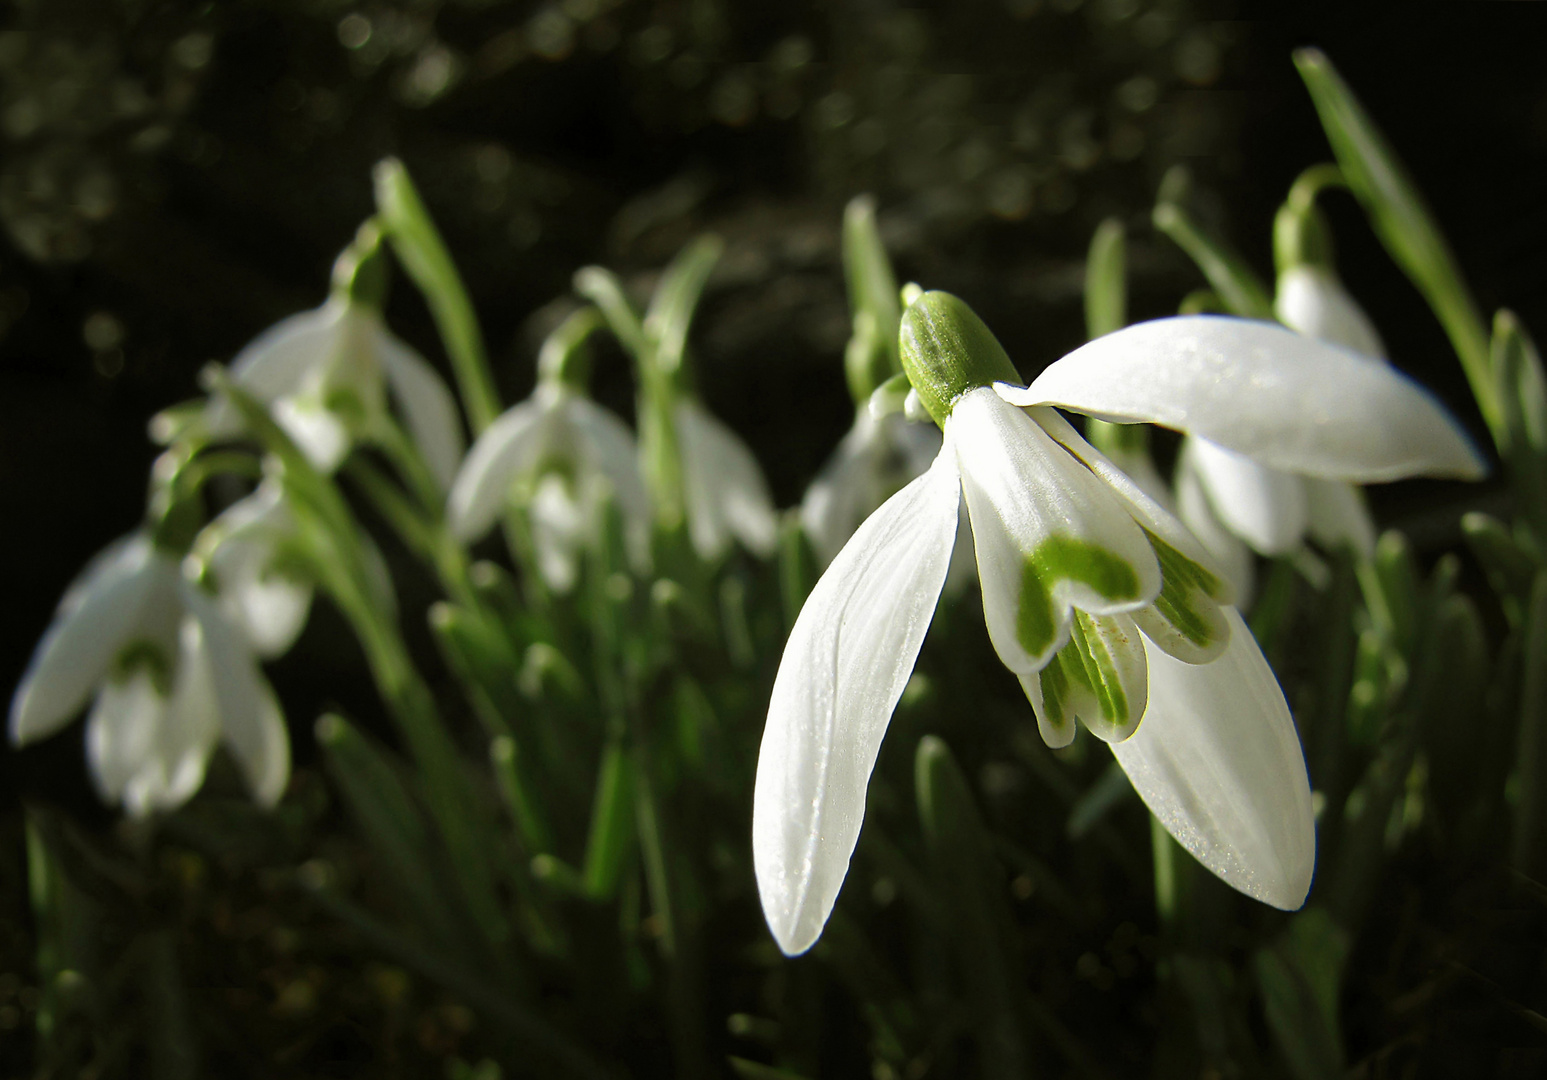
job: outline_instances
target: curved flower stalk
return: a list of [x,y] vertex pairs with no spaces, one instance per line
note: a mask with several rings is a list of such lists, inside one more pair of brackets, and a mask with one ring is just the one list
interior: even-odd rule
[[[356,442],[395,445],[394,422],[387,411],[389,394],[432,477],[443,491],[451,484],[465,447],[455,399],[433,366],[385,327],[379,308],[380,279],[384,271],[378,229],[369,222],[335,264],[333,293],[321,307],[282,319],[243,348],[230,364],[231,375],[242,389],[270,408],[274,417],[320,471],[333,472]],[[206,422],[212,437],[229,437],[242,432],[241,419],[229,403],[216,399],[207,410]]]
[[916,393],[943,429],[943,448],[932,466],[867,519],[820,579],[793,627],[773,690],[754,794],[753,853],[765,914],[780,948],[793,955],[812,945],[829,915],[858,836],[868,781],[887,724],[913,667],[946,577],[963,492],[971,521],[989,635],[1001,660],[1019,678],[1050,746],[1073,739],[1076,718],[1105,742],[1127,746],[1117,756],[1154,814],[1186,849],[1234,888],[1286,910],[1304,903],[1314,864],[1314,831],[1305,765],[1282,693],[1231,603],[1230,587],[1189,532],[1079,436],[1052,406],[1071,408],[1108,421],[1156,423],[1196,434],[1280,468],[1367,482],[1418,473],[1478,476],[1484,466],[1463,435],[1428,394],[1389,369],[1272,325],[1236,319],[1185,317],[1140,324],[1098,339],[1051,366],[1027,388],[988,329],[955,297],[930,292],[903,316],[903,363]]
[[649,568],[651,505],[639,470],[637,444],[627,425],[586,396],[582,340],[599,324],[595,310],[587,309],[568,319],[545,343],[539,361],[540,383],[531,397],[503,413],[476,440],[452,486],[448,500],[448,522],[459,539],[471,542],[487,534],[511,500],[525,507],[530,518],[539,572],[554,591],[567,593],[577,581],[580,552],[598,542],[602,527],[601,514],[606,499],[615,499],[622,516],[628,557],[641,573]]
[[778,517],[762,471],[750,449],[734,431],[710,414],[693,388],[685,344],[692,315],[721,247],[719,239],[706,235],[686,247],[664,273],[642,320],[614,274],[600,267],[584,267],[575,274],[575,290],[597,305],[613,334],[635,360],[639,381],[640,467],[650,494],[655,518],[667,532],[685,526],[694,551],[703,561],[718,561],[736,541],[759,557],[769,557],[777,547]]
[[158,547],[145,533],[134,533],[101,552],[66,593],[12,700],[9,725],[12,742],[18,746],[49,736],[67,724],[94,694],[86,735],[88,760],[101,795],[136,816],[180,806],[201,786],[209,756],[220,741],[230,750],[256,800],[269,807],[278,801],[289,779],[289,741],[279,706],[250,649],[216,604],[183,574],[176,556]]

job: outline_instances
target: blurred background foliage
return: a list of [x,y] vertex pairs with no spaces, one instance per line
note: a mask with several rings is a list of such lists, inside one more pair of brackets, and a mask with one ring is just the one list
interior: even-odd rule
[[[1547,68],[1539,62],[1543,23],[1518,4],[1337,26],[1206,0],[1012,0],[906,5],[876,0],[758,4],[721,0],[397,0],[13,0],[0,11],[0,496],[6,517],[0,683],[13,686],[65,583],[87,556],[138,520],[149,447],[144,418],[195,391],[195,373],[282,316],[321,302],[331,259],[371,210],[370,166],[391,153],[407,163],[474,293],[506,402],[530,389],[537,343],[565,312],[574,269],[601,262],[642,287],[690,236],[713,229],[727,242],[695,330],[703,395],[757,449],[781,505],[791,505],[851,419],[839,361],[849,331],[837,242],[843,202],[870,190],[900,276],[967,296],[1029,375],[1080,341],[1084,250],[1096,222],[1114,213],[1128,223],[1133,318],[1166,314],[1198,278],[1183,256],[1146,225],[1160,177],[1177,162],[1192,167],[1202,217],[1267,271],[1271,215],[1298,170],[1329,155],[1287,52],[1318,43],[1337,61],[1425,188],[1485,309],[1508,305],[1540,334],[1547,325]],[[119,872],[90,862],[91,837],[115,833],[141,856],[132,909],[106,910],[86,891],[62,903],[98,931],[73,947],[114,950],[133,937],[140,972],[177,939],[185,976],[126,989],[159,1023],[186,1024],[192,995],[211,1076],[434,1075],[497,1050],[501,1038],[465,1002],[369,953],[292,885],[292,867],[316,855],[365,876],[317,769],[308,719],[340,703],[378,735],[387,729],[340,620],[319,609],[301,646],[273,668],[302,765],[277,820],[258,827],[218,786],[154,841],[120,824],[97,803],[81,771],[79,727],[0,767],[0,1073],[25,1074],[39,1009],[21,801],[82,864],[51,876],[34,849],[32,883]],[[908,777],[917,735],[944,731],[974,777],[997,830],[1023,840],[1000,854],[1015,901],[1051,905],[1058,917],[1021,920],[1023,953],[1044,958],[1029,980],[1059,1009],[1041,1018],[1050,1075],[1105,1075],[1141,1067],[1175,1016],[1154,1009],[1158,944],[1146,856],[1101,822],[1075,828],[1072,791],[1034,740],[1000,761],[949,715],[950,685],[900,712],[892,775]],[[1543,909],[1502,895],[1487,855],[1468,864],[1416,860],[1365,905],[1376,932],[1349,963],[1361,974],[1341,1017],[1363,1075],[1468,1075],[1471,1046],[1542,1046],[1542,1003]],[[1343,277],[1380,326],[1392,355],[1481,432],[1460,374],[1427,310],[1387,262],[1350,200],[1330,200]],[[802,1004],[817,1039],[812,1075],[863,1075],[875,1020],[833,983],[791,966],[770,994]],[[1410,531],[1422,565],[1459,539],[1455,487],[1413,484],[1372,494],[1379,516]],[[829,936],[843,949],[843,911],[873,910],[884,942],[899,882],[867,848]],[[388,320],[434,360],[434,327],[417,294],[397,288]],[[600,351],[596,397],[629,416],[633,393],[621,351]],[[751,1057],[775,1038],[740,1010],[716,1039]],[[942,636],[951,648],[986,656],[980,622],[965,608]],[[773,949],[744,902],[722,939]],[[1443,1050],[1415,1073],[1381,1071],[1415,1045]],[[973,690],[977,661],[937,656],[933,666]],[[1539,1055],[1488,1059],[1504,1075],[1530,1076]],[[407,573],[404,610],[423,610],[431,587]],[[1049,877],[1038,854],[1058,850],[1073,880]],[[1249,1045],[1263,1033],[1218,1031],[1220,1046]],[[872,813],[898,813],[881,779]]]

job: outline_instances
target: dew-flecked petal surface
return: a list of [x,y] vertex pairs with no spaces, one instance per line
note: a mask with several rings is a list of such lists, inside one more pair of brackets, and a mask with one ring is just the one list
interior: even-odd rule
[[805,951],[819,936],[843,882],[862,822],[868,782],[889,720],[913,669],[943,586],[956,533],[960,485],[949,440],[929,471],[899,491],[863,523],[816,584],[795,622],[776,677],[758,763],[753,810],[753,856],[764,912],[779,947],[790,956]]

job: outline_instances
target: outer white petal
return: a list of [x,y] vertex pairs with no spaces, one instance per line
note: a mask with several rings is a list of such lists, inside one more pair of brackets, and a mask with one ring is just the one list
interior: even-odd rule
[[[296,393],[327,364],[337,349],[346,304],[330,300],[321,307],[287,317],[261,333],[240,351],[230,365],[231,376],[250,394],[262,402],[269,403]],[[243,428],[239,414],[228,401],[218,397],[210,401],[205,417],[209,432],[216,437],[230,437],[240,434]]]
[[70,721],[107,673],[121,649],[133,639],[144,636],[166,649],[169,662],[176,645],[176,626],[180,609],[176,601],[177,564],[155,550],[146,535],[136,534],[114,545],[91,563],[62,600],[55,619],[38,646],[12,700],[9,724],[12,742],[19,745],[48,736]]
[[779,947],[790,956],[807,950],[820,934],[845,876],[862,822],[867,785],[886,727],[911,673],[941,592],[955,539],[959,486],[954,455],[948,445],[928,472],[902,489],[865,521],[816,584],[795,622],[775,681],[758,763],[753,810],[753,856],[764,913]]
[[117,804],[121,801],[130,782],[145,769],[150,759],[168,702],[156,688],[149,672],[141,669],[122,680],[111,680],[102,686],[87,720],[86,735],[87,759],[98,790],[104,801]]
[[722,555],[733,536],[750,551],[764,558],[772,554],[777,544],[778,520],[766,482],[753,454],[740,437],[690,397],[678,401],[675,417],[685,490],[690,537],[699,556],[709,561]]
[[465,541],[477,540],[492,527],[503,509],[512,484],[518,477],[535,469],[545,449],[547,426],[542,421],[555,403],[541,392],[506,411],[481,434],[466,457],[451,487],[447,508],[448,522],[457,537]]
[[1194,471],[1215,514],[1226,527],[1263,555],[1283,555],[1300,548],[1308,521],[1308,506],[1302,478],[1268,467],[1196,436],[1183,447],[1183,467]]
[[647,570],[650,563],[650,545],[652,506],[640,469],[637,443],[632,432],[620,418],[586,397],[576,394],[569,398],[566,405],[567,418],[574,431],[575,449],[586,466],[607,480],[623,519],[629,559],[637,570]]
[[318,308],[287,317],[261,333],[240,351],[230,365],[231,375],[247,392],[261,401],[268,402],[296,392],[310,375],[330,361],[340,333],[340,325],[348,306],[339,301],[330,301]]
[[422,356],[379,324],[374,329],[374,344],[395,401],[404,418],[408,430],[424,457],[431,472],[444,490],[451,486],[466,449],[457,403],[443,379]]
[[1384,346],[1372,322],[1334,275],[1328,271],[1301,264],[1279,275],[1274,305],[1276,317],[1288,327],[1318,339],[1371,357],[1385,358]]
[[352,439],[343,422],[332,412],[311,397],[284,397],[271,406],[271,414],[315,468],[324,473],[331,473],[337,469],[350,449]]
[[1248,607],[1255,589],[1255,556],[1243,541],[1219,522],[1195,473],[1185,466],[1185,460],[1176,472],[1176,491],[1179,517],[1198,540],[1234,590],[1236,605]]
[[[1111,489],[1063,449],[1025,412],[1002,401],[991,388],[981,387],[959,398],[946,422],[947,443],[955,447],[971,521],[988,630],[999,657],[1017,675],[1039,670],[1067,640],[1072,607],[1099,614],[1134,610],[1153,601],[1161,588],[1161,574],[1152,548],[1126,508]],[[1058,571],[1044,583],[1051,607],[1046,617],[1023,604],[1031,557],[1051,541],[1076,542],[1110,558],[1112,568],[1128,579],[1103,593],[1090,583]],[[1040,639],[1031,645],[1021,639],[1033,634]],[[1035,614],[1040,621],[1026,623]]]
[[1050,366],[1025,390],[1011,398],[1017,405],[1054,404],[1119,422],[1147,421],[1198,435],[1277,469],[1358,482],[1387,481],[1419,473],[1474,478],[1484,474],[1487,465],[1461,430],[1429,393],[1385,364],[1268,323],[1213,316],[1184,316],[1138,324],[1094,340]]
[[1112,746],[1113,752],[1151,811],[1183,847],[1228,884],[1254,898],[1289,911],[1302,905],[1309,890],[1315,861],[1315,833],[1308,778],[1299,741],[1281,689],[1238,611],[1226,609],[1232,631],[1228,648],[1216,662],[1198,666],[1181,663],[1146,641],[1150,671],[1149,707],[1135,735]]
[[247,497],[231,505],[216,518],[200,541],[201,547],[209,536],[207,559],[219,584],[218,601],[223,611],[242,631],[253,648],[260,656],[271,657],[286,653],[304,627],[312,600],[313,586],[273,571],[276,547],[295,533],[295,527],[279,484],[264,483]]
[[196,621],[212,673],[213,696],[218,707],[220,735],[241,770],[253,797],[262,805],[271,806],[278,802],[289,780],[290,756],[288,734],[272,690],[238,631],[193,583],[184,581],[184,601]]
[[1361,490],[1345,482],[1303,478],[1308,507],[1308,532],[1320,543],[1330,548],[1346,544],[1365,557],[1373,555],[1376,539],[1376,529]]
[[538,481],[527,507],[538,569],[548,587],[558,593],[567,593],[575,586],[579,572],[579,554],[596,524],[596,492],[589,501],[583,493],[578,497],[564,477],[549,473]]

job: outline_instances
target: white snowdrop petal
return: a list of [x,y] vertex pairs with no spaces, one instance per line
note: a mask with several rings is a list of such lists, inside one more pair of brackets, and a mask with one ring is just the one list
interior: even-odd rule
[[1301,907],[1309,890],[1315,859],[1315,832],[1307,773],[1296,730],[1278,683],[1238,611],[1227,608],[1231,642],[1221,658],[1205,666],[1182,663],[1148,644],[1149,706],[1135,735],[1112,745],[1113,752],[1153,814],[1186,850],[1231,886],[1263,902],[1289,911]]
[[1176,473],[1177,514],[1211,557],[1212,563],[1232,586],[1236,606],[1249,606],[1255,587],[1255,560],[1251,549],[1238,537],[1223,526],[1215,515],[1194,471],[1185,467],[1185,461]]
[[432,474],[444,490],[451,487],[466,448],[457,403],[445,381],[423,357],[379,324],[374,331],[374,344],[390,389],[410,435],[418,446]]
[[220,737],[232,754],[255,799],[266,806],[277,802],[289,780],[290,758],[288,734],[272,690],[238,631],[230,624],[216,606],[191,582],[185,582],[185,604],[196,621],[213,676],[212,691],[218,710]]
[[1017,675],[1039,670],[1067,640],[1072,607],[1099,614],[1130,611],[1153,602],[1161,587],[1161,574],[1150,544],[1123,504],[1110,488],[1064,450],[1027,413],[1002,401],[991,388],[979,387],[960,397],[947,421],[947,443],[954,445],[971,522],[988,631],[1000,659]]
[[13,698],[9,723],[11,740],[19,745],[49,736],[69,722],[107,674],[121,649],[137,636],[148,636],[154,644],[175,648],[176,602],[177,564],[155,551],[148,538],[137,533],[95,560],[65,595],[53,622],[38,645]]
[[1370,357],[1385,358],[1384,345],[1372,322],[1334,275],[1325,270],[1300,264],[1279,275],[1274,304],[1275,315],[1285,325],[1301,333]]
[[817,583],[796,620],[776,677],[758,763],[753,810],[753,855],[763,910],[779,947],[790,956],[807,950],[820,934],[844,879],[862,822],[867,785],[886,727],[911,673],[943,586],[956,533],[959,484],[954,455],[947,445],[929,471],[899,491],[863,523]]
[[722,555],[733,537],[751,552],[767,558],[777,545],[778,519],[766,482],[753,454],[740,437],[691,398],[680,399],[675,415],[686,500],[690,537],[700,557],[710,561]]
[[1373,556],[1376,540],[1376,529],[1362,491],[1347,482],[1304,478],[1304,488],[1307,501],[1309,534],[1325,547],[1332,548],[1347,544],[1366,558]]
[[230,364],[231,377],[245,390],[260,401],[269,402],[297,391],[308,375],[328,362],[337,343],[340,322],[346,314],[346,304],[331,300],[318,308],[287,317],[262,332],[242,349]]
[[1195,473],[1216,517],[1224,526],[1263,555],[1284,555],[1301,547],[1308,520],[1308,508],[1303,478],[1265,466],[1201,438],[1190,438],[1182,451],[1184,466]]
[[85,741],[88,764],[97,789],[105,802],[119,804],[131,781],[146,764],[168,701],[156,688],[149,672],[140,669],[124,679],[107,681],[102,686],[87,720]]
[[1014,404],[1053,404],[1120,422],[1147,421],[1198,435],[1276,469],[1359,482],[1385,481],[1418,474],[1477,478],[1487,466],[1462,430],[1429,393],[1382,362],[1269,323],[1214,316],[1183,316],[1141,323],[1094,340],[1048,367],[1027,389],[1011,395]]
[[313,590],[311,584],[295,580],[274,569],[275,548],[295,534],[295,527],[280,484],[266,483],[222,512],[201,535],[196,551],[207,552],[205,557],[219,585],[218,602],[223,611],[241,629],[256,653],[267,658],[284,654],[300,634],[309,613]]
[[629,427],[618,416],[578,393],[567,401],[567,416],[574,430],[576,449],[586,469],[606,479],[622,516],[629,559],[636,571],[648,571],[651,559],[650,545],[653,510],[648,491],[640,471],[637,441]]
[[578,578],[580,552],[591,529],[595,527],[595,510],[581,505],[565,478],[549,473],[536,484],[527,507],[538,570],[548,587],[557,593],[566,594],[573,588]]
[[504,509],[511,484],[519,477],[535,469],[545,449],[548,425],[543,422],[553,403],[540,393],[503,413],[478,438],[467,455],[451,487],[447,507],[448,523],[457,538],[470,542],[483,536],[494,524]]
[[1039,671],[1016,676],[1028,701],[1032,706],[1038,725],[1039,734],[1046,745],[1053,749],[1060,749],[1069,745],[1076,736],[1078,727],[1076,716],[1072,712],[1050,715],[1043,693],[1042,684],[1044,678],[1057,679],[1058,675],[1048,675],[1057,665],[1056,660]]
[[350,434],[338,416],[309,398],[287,397],[274,402],[270,412],[276,422],[295,443],[311,464],[320,472],[330,474],[337,469],[349,451],[351,444]]

